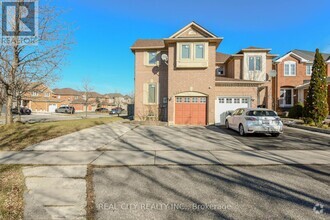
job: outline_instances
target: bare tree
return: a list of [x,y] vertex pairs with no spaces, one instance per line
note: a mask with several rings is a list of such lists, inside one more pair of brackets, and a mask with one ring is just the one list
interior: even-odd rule
[[92,95],[91,94],[93,91],[94,90],[92,86],[91,85],[91,81],[86,79],[84,81],[83,79],[82,86],[82,90],[84,103],[85,109],[85,116],[87,119],[88,113],[88,105],[90,104],[90,100]]
[[39,20],[38,30],[39,28],[38,36],[35,40],[35,46],[22,44],[20,43],[19,38],[22,33],[20,26],[21,18],[25,17],[24,12],[25,11],[20,9],[20,3],[25,2],[22,0],[18,0],[15,3],[17,7],[16,13],[11,24],[14,31],[13,40],[8,44],[0,46],[0,82],[3,86],[6,94],[6,124],[10,124],[13,123],[13,118],[11,110],[15,96],[25,93],[29,87],[28,84],[35,82],[41,82],[47,84],[47,82],[54,81],[57,77],[59,69],[64,60],[67,51],[69,50],[72,43],[72,32],[69,26],[59,22],[59,18],[62,13],[53,6],[45,2],[39,7],[38,22]]
[[3,107],[5,103],[6,99],[6,95],[5,90],[1,84],[0,85],[0,115],[1,117]]
[[123,102],[123,97],[119,96],[115,96],[117,97],[114,97],[114,103],[116,107],[117,111],[117,113],[118,117],[119,117],[122,110]]

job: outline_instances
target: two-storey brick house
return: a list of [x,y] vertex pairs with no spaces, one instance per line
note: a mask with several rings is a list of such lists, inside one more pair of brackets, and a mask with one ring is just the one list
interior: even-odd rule
[[[312,67],[314,60],[315,52],[295,49],[289,52],[282,56],[277,58],[274,63],[275,68],[277,72],[277,76],[273,80],[273,97],[276,97],[275,108],[279,112],[288,110],[292,107],[299,102],[305,103],[307,95],[310,80],[311,80],[312,71]],[[327,67],[327,72],[328,80],[330,83],[330,54],[322,53],[322,55],[326,63]],[[328,94],[330,94],[330,85],[328,85]],[[330,100],[328,95],[328,101],[330,105]]]
[[268,75],[272,68],[272,59],[277,56],[269,53],[270,49],[251,47],[242,50],[235,54],[230,55],[216,52],[223,38],[215,35],[194,22],[192,22],[168,38],[153,40],[137,40],[131,48],[135,56],[135,108],[134,113],[135,120],[145,120],[150,119],[166,121],[170,124],[183,124],[202,125],[218,123],[223,124],[228,111],[241,107],[256,107],[260,105],[271,108],[272,99],[271,94],[271,83]]

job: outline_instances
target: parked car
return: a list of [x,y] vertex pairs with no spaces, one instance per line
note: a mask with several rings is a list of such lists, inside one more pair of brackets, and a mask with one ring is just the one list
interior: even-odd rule
[[107,113],[110,111],[106,108],[98,108],[94,111],[96,112],[103,113]]
[[55,112],[58,113],[63,113],[74,114],[75,112],[75,108],[71,106],[63,106],[61,107],[56,109]]
[[261,108],[254,109],[244,108],[239,108],[227,117],[225,122],[227,129],[232,129],[238,131],[241,136],[250,133],[259,133],[270,134],[274,137],[278,137],[283,131],[283,124],[280,118],[275,111],[267,109]]
[[119,107],[120,108],[115,108],[111,110],[109,114],[111,115],[112,114],[121,114],[123,110],[123,109]]
[[31,115],[32,111],[29,109],[25,107],[21,107],[20,109],[20,113],[19,114],[18,107],[14,107],[16,108],[12,108],[11,113],[12,111],[12,114],[28,115]]

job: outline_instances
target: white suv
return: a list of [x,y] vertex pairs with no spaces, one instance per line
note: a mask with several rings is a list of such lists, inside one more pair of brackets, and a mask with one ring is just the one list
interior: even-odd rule
[[236,110],[226,118],[226,128],[231,129],[238,131],[241,136],[250,133],[259,133],[270,134],[274,137],[278,137],[283,131],[283,124],[280,118],[275,111],[267,109],[261,108],[254,109],[246,108],[240,108]]

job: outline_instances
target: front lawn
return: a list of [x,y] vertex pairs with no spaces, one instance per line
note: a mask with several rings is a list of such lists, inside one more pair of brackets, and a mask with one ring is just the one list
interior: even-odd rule
[[22,167],[18,165],[0,165],[0,219],[6,219],[10,220],[23,219],[23,212],[24,208],[23,195],[25,187],[24,182],[24,177],[22,171]]
[[107,117],[105,118],[92,118],[77,120],[73,120],[53,122],[40,123],[32,124],[26,124],[16,123],[12,125],[8,126],[0,126],[0,151],[18,151],[23,149],[31,145],[39,143],[43,141],[51,139],[71,133],[87,128],[95,126],[109,123],[117,121],[122,120],[121,118],[117,117]]

